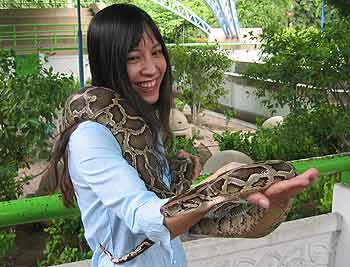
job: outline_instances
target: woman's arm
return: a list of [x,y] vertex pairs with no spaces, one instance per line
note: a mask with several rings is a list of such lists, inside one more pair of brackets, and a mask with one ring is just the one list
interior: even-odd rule
[[164,222],[165,225],[168,229],[171,235],[172,239],[186,232],[192,226],[199,222],[202,217],[207,213],[207,211],[203,211],[203,212],[181,215],[173,217],[165,217]]
[[[161,228],[157,229],[158,225],[154,218],[161,219],[173,238],[187,231],[190,227],[198,222],[209,210],[215,203],[210,207],[209,206],[195,212],[185,215],[161,218],[160,209],[161,205],[165,204],[168,199],[159,199],[154,193],[147,190],[143,182],[138,176],[136,170],[129,165],[122,157],[120,147],[108,129],[97,123],[89,122],[83,128],[81,124],[78,129],[72,134],[70,142],[70,155],[77,159],[75,163],[79,165],[79,172],[91,189],[105,206],[113,212],[117,217],[125,219],[131,231],[135,233],[145,233],[152,240],[154,229],[161,234]],[[264,208],[281,203],[285,202],[303,190],[317,178],[318,174],[315,169],[312,169],[290,180],[280,182],[275,184],[262,193],[256,193],[248,196],[247,200]]]
[[[161,199],[153,192],[148,190],[135,169],[123,158],[121,148],[117,141],[109,130],[104,126],[95,122],[88,121],[81,123],[77,129],[72,133],[69,143],[69,158],[72,181],[78,191],[78,197],[82,198],[84,193],[84,213],[89,214],[94,211],[99,201],[111,217],[117,217],[123,221],[133,234],[144,234],[150,239],[170,246],[170,234],[164,223],[164,217],[160,212],[160,207],[166,203],[169,199]],[[90,199],[85,198],[88,195]]]

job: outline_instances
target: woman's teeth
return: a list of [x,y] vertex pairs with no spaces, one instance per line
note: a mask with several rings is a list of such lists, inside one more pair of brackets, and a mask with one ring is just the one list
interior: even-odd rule
[[136,83],[137,86],[145,88],[151,88],[155,86],[156,84],[156,80],[151,80],[153,81],[140,82]]

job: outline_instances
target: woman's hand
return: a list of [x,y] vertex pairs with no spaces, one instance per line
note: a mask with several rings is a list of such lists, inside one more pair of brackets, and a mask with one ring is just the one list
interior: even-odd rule
[[255,204],[263,208],[269,208],[274,206],[278,206],[282,205],[292,198],[305,189],[310,185],[318,178],[319,174],[318,169],[312,168],[303,173],[291,179],[275,183],[266,190],[264,192],[260,192],[251,194],[246,198],[248,202]]
[[197,156],[192,155],[186,151],[181,149],[176,155],[177,157],[182,158],[190,158],[192,161],[194,165],[193,167],[192,178],[193,181],[197,179],[200,174],[202,166],[201,168],[201,166],[199,157]]

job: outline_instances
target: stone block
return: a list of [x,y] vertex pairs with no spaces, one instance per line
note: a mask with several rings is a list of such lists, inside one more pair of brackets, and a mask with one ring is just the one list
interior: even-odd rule
[[247,155],[241,152],[233,150],[224,150],[226,151],[221,151],[213,154],[206,162],[203,167],[203,168],[202,172],[206,174],[211,173],[213,173],[221,167],[231,162],[236,162],[240,163],[249,164],[253,163],[253,160]]

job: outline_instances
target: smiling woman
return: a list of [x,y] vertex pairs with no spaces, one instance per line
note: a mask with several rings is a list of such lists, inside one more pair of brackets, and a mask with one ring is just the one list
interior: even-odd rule
[[[112,267],[116,261],[128,261],[124,266],[186,266],[185,254],[178,236],[195,222],[191,218],[179,225],[161,215],[160,209],[173,194],[170,190],[171,177],[163,142],[170,142],[169,117],[172,100],[171,95],[171,80],[170,66],[167,49],[157,27],[151,18],[142,10],[134,6],[125,4],[117,4],[107,7],[96,14],[90,23],[87,36],[89,60],[92,77],[92,86],[82,89],[67,100],[62,125],[63,131],[55,147],[53,165],[57,167],[58,161],[63,158],[65,168],[61,176],[56,172],[56,184],[60,186],[66,206],[72,204],[75,197],[81,212],[86,238],[93,252],[92,266]],[[150,245],[152,248],[143,253]],[[197,165],[195,175],[199,173]]]
[[[290,198],[309,184],[316,178],[316,171],[310,171],[296,179],[289,179],[294,174],[293,169],[287,164],[280,170],[273,164],[249,168],[249,173],[261,170],[260,174],[253,173],[247,178],[241,168],[241,176],[221,174],[204,184],[190,188],[193,179],[197,178],[200,172],[200,164],[197,158],[184,151],[178,152],[179,159],[168,159],[163,143],[172,139],[169,128],[169,116],[171,104],[171,74],[167,50],[158,29],[150,17],[142,10],[132,5],[114,4],[102,10],[92,19],[88,32],[88,46],[89,60],[92,77],[92,86],[86,87],[69,97],[65,105],[60,136],[55,144],[53,162],[56,186],[60,186],[65,205],[72,205],[75,198],[80,210],[86,239],[93,252],[92,267],[112,267],[123,262],[125,266],[150,266],[154,267],[177,266],[186,266],[185,254],[178,236],[196,225],[195,229],[218,236],[240,237],[244,236],[257,237],[270,232],[281,222]],[[257,205],[243,220],[249,223],[241,224],[241,217],[231,218],[235,213],[236,202],[240,203],[246,199]],[[291,175],[276,175],[276,177],[287,177],[289,181],[284,181],[271,185],[275,179],[273,173],[278,170]],[[204,217],[209,211],[221,209],[217,217]],[[58,163],[62,158],[64,165],[62,174],[58,175]],[[270,186],[265,192],[257,192]],[[260,175],[265,176],[254,182]],[[247,195],[247,191],[257,193]],[[260,208],[270,208],[266,212]]]

